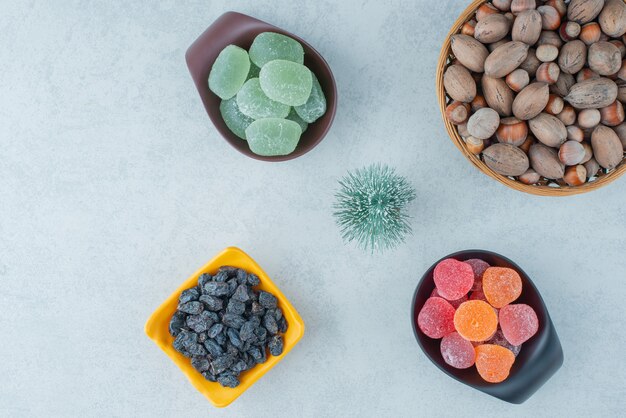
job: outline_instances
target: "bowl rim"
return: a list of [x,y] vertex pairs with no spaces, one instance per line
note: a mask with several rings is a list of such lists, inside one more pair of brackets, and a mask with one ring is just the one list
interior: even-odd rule
[[[507,257],[493,251],[476,249],[469,249],[454,252],[443,257],[431,264],[424,272],[417,284],[411,300],[410,319],[414,336],[421,351],[428,359],[433,364],[441,371],[451,378],[472,388],[511,403],[522,403],[527,399],[560,368],[563,362],[563,354],[561,345],[557,335],[546,305],[538,289],[528,274],[518,265]],[[464,379],[454,375],[431,356],[426,349],[420,338],[421,332],[418,328],[416,319],[417,315],[417,298],[427,277],[432,274],[435,266],[444,259],[453,258],[458,260],[467,259],[471,253],[471,258],[481,258],[475,254],[487,255],[498,259],[508,264],[520,274],[525,279],[540,303],[532,308],[540,311],[545,320],[534,337],[541,339],[538,348],[545,348],[549,344],[557,343],[554,353],[556,353],[556,361],[552,366],[551,374],[542,382],[538,384],[534,381],[528,384],[533,386],[530,392],[513,397],[507,397],[498,391],[497,387],[502,387],[501,383],[493,384],[476,385]]]
[[[243,13],[232,11],[227,11],[214,20],[204,32],[190,45],[185,54],[186,63],[204,107],[214,127],[226,142],[242,154],[253,159],[269,162],[281,162],[295,159],[306,154],[315,148],[327,135],[333,125],[337,110],[338,94],[335,77],[330,66],[322,54],[304,39],[284,29]],[[236,136],[226,128],[222,127],[216,114],[210,110],[202,95],[202,91],[206,90],[210,94],[215,94],[208,89],[205,80],[200,80],[192,69],[192,63],[197,46],[207,35],[216,24],[229,19],[240,19],[266,26],[265,31],[273,31],[290,37],[301,43],[305,50],[305,59],[307,54],[320,64],[329,75],[329,85],[331,92],[325,91],[325,96],[327,100],[327,107],[326,112],[322,117],[328,118],[319,134],[313,137],[315,139],[308,143],[306,147],[299,150],[297,146],[291,154],[276,156],[264,156],[253,153],[249,148],[246,150],[238,148],[236,144],[244,140]],[[318,123],[319,120],[312,123]]]
[[592,182],[587,182],[579,186],[567,186],[555,187],[536,185],[528,185],[499,174],[486,165],[479,157],[468,151],[463,140],[458,132],[458,128],[445,117],[445,109],[447,105],[446,95],[443,83],[443,75],[448,65],[448,60],[451,55],[451,36],[459,33],[463,24],[472,18],[478,7],[490,0],[474,0],[461,14],[454,23],[446,36],[442,46],[437,64],[435,85],[441,116],[450,139],[472,165],[484,174],[513,189],[538,196],[570,196],[589,192],[600,188],[616,180],[626,172],[626,156],[614,170],[597,178]]
[[[144,332],[170,359],[182,372],[192,385],[210,401],[216,407],[226,407],[240,396],[277,364],[294,348],[304,335],[305,329],[304,322],[296,309],[256,262],[247,254],[239,248],[230,246],[224,249],[181,283],[149,317],[144,326]],[[183,356],[172,348],[173,337],[169,333],[168,324],[176,305],[181,292],[196,283],[199,275],[206,272],[216,272],[219,266],[230,265],[235,267],[242,268],[259,276],[261,283],[256,289],[270,291],[278,300],[278,304],[289,324],[289,328],[283,335],[284,345],[283,352],[278,356],[268,355],[266,362],[259,364],[240,375],[240,385],[235,388],[224,388],[216,382],[210,382],[192,367],[189,359]]]

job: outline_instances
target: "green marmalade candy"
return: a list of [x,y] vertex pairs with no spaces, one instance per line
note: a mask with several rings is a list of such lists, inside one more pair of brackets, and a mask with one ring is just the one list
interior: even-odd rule
[[270,32],[265,32],[258,35],[254,40],[249,50],[250,58],[253,63],[260,67],[271,61],[279,59],[303,64],[304,60],[304,50],[300,43],[289,37],[281,34]]
[[305,121],[311,124],[325,114],[327,107],[326,100],[320,84],[316,76],[312,72],[313,83],[311,93],[306,103],[294,108],[298,115]]
[[271,118],[283,118],[287,116],[290,110],[289,106],[270,99],[264,93],[260,86],[259,78],[254,78],[245,82],[242,88],[237,94],[237,104],[241,112],[245,115],[254,119]]
[[264,65],[261,69],[259,78],[261,87],[264,93],[271,99],[287,105],[294,106],[304,105],[307,101],[310,95],[312,89],[313,79],[311,71],[304,65],[284,60],[274,60]]
[[291,108],[290,112],[289,113],[286,118],[286,119],[291,120],[299,124],[303,133],[305,132],[308,127],[308,123],[305,121],[296,113],[295,108]]
[[235,96],[246,80],[250,67],[250,61],[247,52],[243,49],[234,45],[229,45],[220,52],[211,69],[209,76],[208,82],[210,90],[222,99],[225,100]]
[[279,118],[267,118],[257,120],[250,125],[246,130],[246,136],[251,150],[256,154],[264,156],[270,156],[287,155],[294,151],[300,138],[302,132],[299,124],[293,121]]
[[238,107],[236,97],[233,97],[227,100],[222,100],[220,104],[220,112],[223,119],[228,128],[237,136],[242,139],[246,139],[245,134],[245,130],[254,120],[241,112]]

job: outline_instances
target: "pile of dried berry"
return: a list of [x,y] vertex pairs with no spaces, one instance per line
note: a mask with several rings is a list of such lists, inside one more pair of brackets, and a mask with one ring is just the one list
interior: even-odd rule
[[273,356],[279,356],[283,350],[283,340],[281,334],[287,330],[288,325],[282,311],[277,305],[277,298],[269,292],[257,291],[252,288],[260,284],[259,277],[242,269],[223,265],[214,276],[206,273],[199,276],[198,285],[182,292],[180,296],[177,310],[171,318],[169,330],[174,338],[173,347],[182,354],[190,358],[192,366],[209,381],[218,382],[223,386],[232,388],[239,385],[238,374],[267,360],[266,347]]
[[519,273],[510,268],[500,267],[492,267],[483,260],[475,259],[460,261],[450,258],[439,262],[433,272],[435,288],[422,307],[417,318],[419,329],[430,338],[441,339],[440,349],[444,361],[454,368],[465,369],[475,365],[480,376],[487,382],[498,383],[506,379],[523,343],[527,341],[537,333],[539,326],[538,318],[533,308],[525,304],[513,302],[519,298],[522,292],[522,281]]

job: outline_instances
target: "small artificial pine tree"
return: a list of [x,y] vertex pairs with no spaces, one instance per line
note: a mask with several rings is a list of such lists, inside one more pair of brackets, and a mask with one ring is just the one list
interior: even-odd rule
[[340,189],[335,195],[336,201],[334,205],[336,222],[340,228],[343,239],[348,242],[356,241],[359,247],[372,252],[390,249],[395,247],[405,239],[406,234],[411,233],[411,229],[406,207],[416,197],[414,189],[404,177],[397,175],[394,169],[382,164],[374,164],[367,167],[349,173],[339,181]]

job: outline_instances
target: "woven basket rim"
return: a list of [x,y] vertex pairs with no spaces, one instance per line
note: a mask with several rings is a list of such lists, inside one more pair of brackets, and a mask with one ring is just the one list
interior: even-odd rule
[[460,32],[462,25],[473,17],[476,10],[481,5],[488,2],[488,0],[474,0],[455,21],[446,37],[441,50],[437,65],[436,76],[436,90],[441,114],[446,129],[451,140],[466,158],[479,170],[486,175],[511,188],[526,193],[542,196],[568,196],[585,193],[598,189],[614,181],[626,172],[626,166],[625,159],[611,172],[598,177],[593,182],[587,182],[580,186],[568,186],[554,187],[538,185],[528,185],[499,174],[487,166],[479,157],[468,151],[463,140],[458,132],[458,128],[445,117],[445,110],[447,103],[443,82],[443,74],[448,64],[448,60],[451,55],[451,36]]

